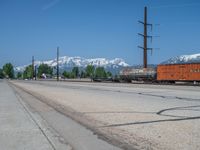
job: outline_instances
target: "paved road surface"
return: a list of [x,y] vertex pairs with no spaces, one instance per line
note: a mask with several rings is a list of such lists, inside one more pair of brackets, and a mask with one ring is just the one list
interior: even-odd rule
[[29,81],[25,82],[21,81],[12,81],[12,83],[21,88],[36,98],[49,105],[65,116],[68,116],[86,126],[94,132],[98,134],[99,138],[102,138],[113,144],[126,149],[200,149],[200,87],[184,86],[141,85],[123,84],[88,83],[50,82],[40,81]]
[[46,126],[40,124],[35,120],[38,120],[38,117],[32,117],[31,113],[29,112],[23,103],[13,90],[11,89],[5,81],[1,80],[0,81],[0,149],[5,150],[36,150],[34,149],[41,150],[54,150],[58,148],[62,150],[69,150],[71,149],[68,144],[65,144],[61,143],[56,139],[54,137],[52,133],[49,133],[43,130]]
[[1,149],[10,150],[29,150],[33,149],[42,150],[72,150],[70,149],[79,150],[120,150],[120,149],[100,139],[92,132],[66,116],[61,113],[57,111],[53,108],[20,89],[13,86],[9,87],[6,81],[0,80],[0,96],[1,94],[0,103],[0,120],[1,124],[0,129],[0,143]]

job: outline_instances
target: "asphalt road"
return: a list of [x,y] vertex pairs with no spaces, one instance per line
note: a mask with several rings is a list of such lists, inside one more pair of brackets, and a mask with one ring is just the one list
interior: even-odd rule
[[44,122],[40,117],[35,114],[31,113],[17,93],[8,85],[6,81],[2,80],[0,80],[0,149],[5,150],[36,150],[34,149],[41,150],[71,150],[71,148],[68,143],[64,143],[59,141],[55,136],[56,134],[47,130],[48,126],[44,124]]
[[[85,126],[90,130],[89,134],[92,139],[102,139],[112,144],[125,149],[200,149],[200,87],[186,86],[156,85],[145,85],[102,83],[83,83],[39,81],[12,81],[11,83],[16,86],[18,90],[23,89],[23,92],[36,99],[54,109],[58,114],[62,114],[64,117],[68,116],[83,126]],[[49,116],[39,113],[44,119],[51,118],[51,121],[47,121],[54,129],[61,128],[59,127],[55,127],[58,123],[62,124],[63,130],[57,131],[59,135],[71,145],[76,145],[76,142],[81,141],[82,138],[75,140],[78,136],[79,130],[74,129],[73,133],[77,131],[77,137],[71,138],[70,131],[64,131],[68,123],[64,121],[65,119],[59,120],[55,114]],[[43,110],[42,104],[38,104],[34,109],[41,107],[38,111],[39,112]],[[94,142],[88,140],[88,145],[99,145]],[[83,130],[84,139],[88,136]],[[29,103],[30,106],[34,107],[30,101]],[[99,136],[94,138],[94,133]],[[67,134],[62,135],[62,131]],[[23,98],[27,100],[31,98]],[[74,126],[73,124],[68,126]]]

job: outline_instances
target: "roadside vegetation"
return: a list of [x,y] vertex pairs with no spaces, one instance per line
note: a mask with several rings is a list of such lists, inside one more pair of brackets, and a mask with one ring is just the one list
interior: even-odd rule
[[39,65],[39,66],[37,70],[38,74],[37,72],[37,77],[40,78],[45,76],[52,77],[53,75],[53,68],[52,68],[46,64],[43,64]]
[[[32,65],[30,65],[25,68],[25,70],[22,75],[22,73],[17,74],[17,77],[19,77],[19,78],[30,79],[33,77],[33,68],[32,68]],[[20,77],[21,74],[21,77]],[[19,75],[19,76],[18,75]],[[23,76],[22,76],[23,75]]]
[[12,64],[11,63],[7,63],[2,67],[4,68],[0,69],[0,78],[6,78],[13,79],[14,77],[14,68]]
[[[32,65],[27,66],[23,72],[14,72],[14,68],[12,64],[10,63],[6,63],[2,68],[2,70],[0,67],[0,79],[5,78],[14,79],[12,78],[21,79],[33,79],[33,77],[37,76],[37,78],[55,78],[56,76],[56,68],[53,68],[49,66],[46,64],[40,64],[38,68],[35,71],[32,66]],[[91,78],[89,79],[98,78],[110,78],[112,77],[112,73],[108,71],[108,72],[103,68],[105,67],[96,67],[96,68],[92,65],[88,65],[85,69],[77,67],[73,67],[71,71],[63,70],[65,71],[60,72],[60,77],[64,78],[65,79],[85,78]]]
[[4,78],[4,76],[3,69],[0,69],[0,79]]
[[107,78],[112,77],[112,73],[110,72],[105,72],[107,71],[103,68],[105,67],[99,67],[95,68],[94,66],[90,65],[89,65],[83,70],[79,70],[79,68],[77,67],[75,67],[71,70],[73,71],[67,71],[69,72],[65,71],[62,74],[63,79],[64,78],[92,78],[90,79],[95,78]]

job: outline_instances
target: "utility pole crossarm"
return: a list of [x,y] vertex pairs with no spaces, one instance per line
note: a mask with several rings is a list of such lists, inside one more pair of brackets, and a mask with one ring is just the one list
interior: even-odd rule
[[[140,23],[144,25],[145,23],[145,22],[139,20],[138,23]],[[146,23],[146,25],[149,26],[153,26],[153,24]]]
[[137,21],[140,23],[144,25],[145,23],[141,21]]
[[140,46],[137,47],[140,48],[144,50],[144,47]]
[[153,38],[153,36],[149,36],[147,35],[145,36],[144,34],[138,33],[138,35],[143,36],[144,38],[144,36],[148,38]]
[[[151,51],[155,48],[147,48],[147,50],[151,50]],[[144,50],[144,47],[140,46],[137,47],[140,48]]]

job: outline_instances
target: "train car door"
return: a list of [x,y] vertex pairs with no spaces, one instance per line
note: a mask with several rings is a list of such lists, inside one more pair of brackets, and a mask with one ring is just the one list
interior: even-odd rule
[[180,65],[179,68],[180,73],[179,80],[186,80],[187,78],[186,65]]

